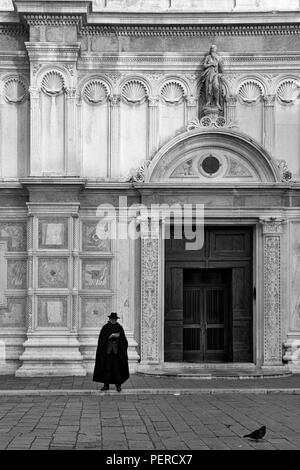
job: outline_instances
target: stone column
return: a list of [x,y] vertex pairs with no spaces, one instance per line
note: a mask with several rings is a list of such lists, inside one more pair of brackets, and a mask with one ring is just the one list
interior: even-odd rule
[[161,282],[160,277],[160,249],[161,243],[159,225],[159,220],[146,217],[141,219],[141,313],[141,365],[156,364],[160,364],[160,352],[161,346],[160,303]]
[[30,99],[30,161],[30,175],[32,176],[39,175],[42,170],[42,162],[40,157],[41,153],[41,145],[40,141],[41,133],[40,122],[41,124],[40,113],[40,89],[33,87],[29,87]]
[[274,113],[275,105],[275,95],[266,95],[263,97],[264,103],[264,134],[263,143],[266,149],[273,155],[274,142],[275,130],[275,111]]
[[228,122],[236,123],[236,114],[237,96],[235,95],[231,95],[226,98],[226,118]]
[[110,159],[108,167],[108,177],[115,177],[119,176],[120,171],[119,167],[120,155],[120,99],[121,99],[120,95],[112,95],[110,98],[110,102],[111,106],[110,111]]
[[282,365],[282,352],[281,329],[281,298],[280,291],[281,285],[280,281],[281,259],[281,247],[282,219],[271,218],[259,220],[263,226],[264,279],[264,359],[263,363],[265,366],[278,365]]
[[149,138],[148,157],[150,158],[154,155],[158,148],[159,144],[159,97],[149,97],[148,103],[149,107]]
[[78,176],[81,172],[79,154],[79,147],[77,151],[77,134],[78,130],[76,124],[77,124],[76,115],[77,108],[76,105],[76,88],[71,87],[66,89],[66,174],[69,176]]

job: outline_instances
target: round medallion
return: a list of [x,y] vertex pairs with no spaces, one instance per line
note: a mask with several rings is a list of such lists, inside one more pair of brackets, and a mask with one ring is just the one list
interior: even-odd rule
[[217,158],[212,155],[210,155],[208,156],[202,160],[201,165],[203,170],[206,174],[213,175],[218,172],[218,171],[220,168],[220,162]]

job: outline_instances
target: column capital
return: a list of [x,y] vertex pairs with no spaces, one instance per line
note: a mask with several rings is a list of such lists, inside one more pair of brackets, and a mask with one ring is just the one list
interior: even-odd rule
[[186,103],[188,107],[196,107],[197,105],[197,98],[195,96],[191,95],[186,97]]
[[148,101],[148,106],[151,107],[158,107],[160,101],[158,96],[149,96]]
[[119,107],[120,106],[121,96],[119,95],[111,95],[109,98],[111,105],[111,106],[115,107]]
[[276,95],[270,94],[266,95],[264,95],[263,98],[264,103],[265,107],[274,107],[275,105],[275,103]]
[[266,235],[266,234],[273,235],[277,235],[282,233],[282,227],[285,222],[285,219],[277,217],[271,217],[267,218],[260,218],[259,220],[263,227],[263,234]]
[[226,97],[225,100],[228,106],[236,106],[237,102],[237,95],[230,95]]

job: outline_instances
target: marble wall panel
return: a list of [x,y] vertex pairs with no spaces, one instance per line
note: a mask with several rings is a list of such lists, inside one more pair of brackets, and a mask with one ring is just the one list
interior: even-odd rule
[[95,252],[109,252],[111,249],[111,243],[110,239],[102,239],[98,236],[96,232],[97,226],[97,221],[84,221],[82,224],[82,250],[90,252],[94,251]]
[[39,222],[39,249],[45,249],[49,248],[52,249],[66,249],[68,246],[68,221],[59,219],[44,220],[40,219]]
[[290,246],[291,254],[291,300],[291,325],[292,329],[300,330],[300,222],[296,222],[291,224],[291,248]]
[[19,252],[26,251],[26,222],[4,222],[0,221],[0,239],[7,241],[7,247],[8,251]]
[[82,289],[94,290],[109,289],[111,281],[111,264],[109,260],[94,260],[83,260],[82,265]]
[[14,327],[16,328],[25,327],[26,323],[26,298],[11,298],[11,297],[7,299],[7,308],[0,308],[0,327]]
[[111,298],[96,297],[94,298],[82,298],[81,309],[81,327],[96,328],[101,328],[107,320],[107,316],[111,313],[111,305],[112,303]]
[[37,326],[49,328],[54,327],[67,327],[67,298],[63,297],[40,297],[38,300],[38,319]]
[[27,281],[27,260],[8,260],[7,267],[7,289],[26,289]]
[[38,265],[38,288],[68,288],[68,260],[66,259],[40,258]]

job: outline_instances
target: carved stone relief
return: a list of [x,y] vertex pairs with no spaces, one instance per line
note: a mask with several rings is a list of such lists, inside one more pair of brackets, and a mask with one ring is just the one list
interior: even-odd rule
[[59,71],[55,70],[50,70],[52,71],[47,72],[44,76],[41,83],[41,87],[44,92],[50,96],[53,97],[57,96],[63,92],[65,87],[65,81],[63,76]]
[[242,101],[243,102],[249,104],[253,104],[257,103],[262,96],[263,96],[264,92],[262,85],[257,81],[252,79],[246,81],[241,84],[238,90],[238,95]]
[[106,101],[108,97],[110,92],[108,87],[106,83],[105,83],[101,80],[97,79],[93,79],[88,82],[84,87],[82,93],[82,95],[85,100],[88,104],[92,104],[97,105],[102,103]]
[[110,261],[106,260],[94,260],[83,260],[82,265],[82,288],[85,289],[93,290],[110,289],[110,269],[111,271]]
[[81,327],[95,328],[98,330],[107,320],[107,316],[111,310],[111,298],[104,298],[98,297],[100,298],[82,298],[82,308]]
[[276,92],[278,100],[283,104],[291,104],[296,101],[296,100],[299,96],[300,92],[300,85],[297,81],[292,79],[288,79],[288,80],[283,81],[278,87]]
[[100,238],[97,232],[97,222],[90,222],[84,221],[82,224],[82,247],[83,251],[93,252],[92,251],[99,252],[97,251],[104,252],[109,252],[111,248],[111,243],[109,238]]
[[27,271],[27,264],[26,260],[8,260],[7,267],[7,289],[26,289],[27,281],[26,273]]
[[50,328],[57,327],[67,327],[67,298],[63,297],[58,298],[56,297],[38,297],[38,321],[37,326],[40,327]]
[[180,103],[185,96],[186,92],[184,87],[180,82],[175,80],[171,80],[164,84],[162,88],[160,93],[162,98],[165,102],[169,104],[173,104]]
[[21,77],[17,76],[12,76],[5,80],[3,87],[3,91],[6,101],[10,104],[23,103],[28,96],[28,86]]
[[0,327],[25,327],[26,323],[26,298],[7,298],[7,308],[0,308]]
[[0,240],[2,239],[7,242],[7,247],[8,251],[19,252],[26,252],[26,223],[20,222],[21,223],[15,222],[0,222]]
[[159,240],[154,238],[144,238],[142,241],[142,268],[141,272],[142,278],[142,333],[141,356],[142,361],[153,361],[155,362],[159,360],[158,334],[159,324],[159,283],[158,279],[159,265]]
[[65,219],[53,219],[47,220],[39,219],[39,248],[41,249],[45,248],[60,249],[64,249],[68,247],[68,221]]
[[122,97],[126,102],[135,104],[144,102],[149,94],[146,85],[141,81],[137,79],[133,79],[129,81],[123,86],[121,95]]
[[68,288],[68,260],[66,259],[40,258],[38,265],[38,288]]

